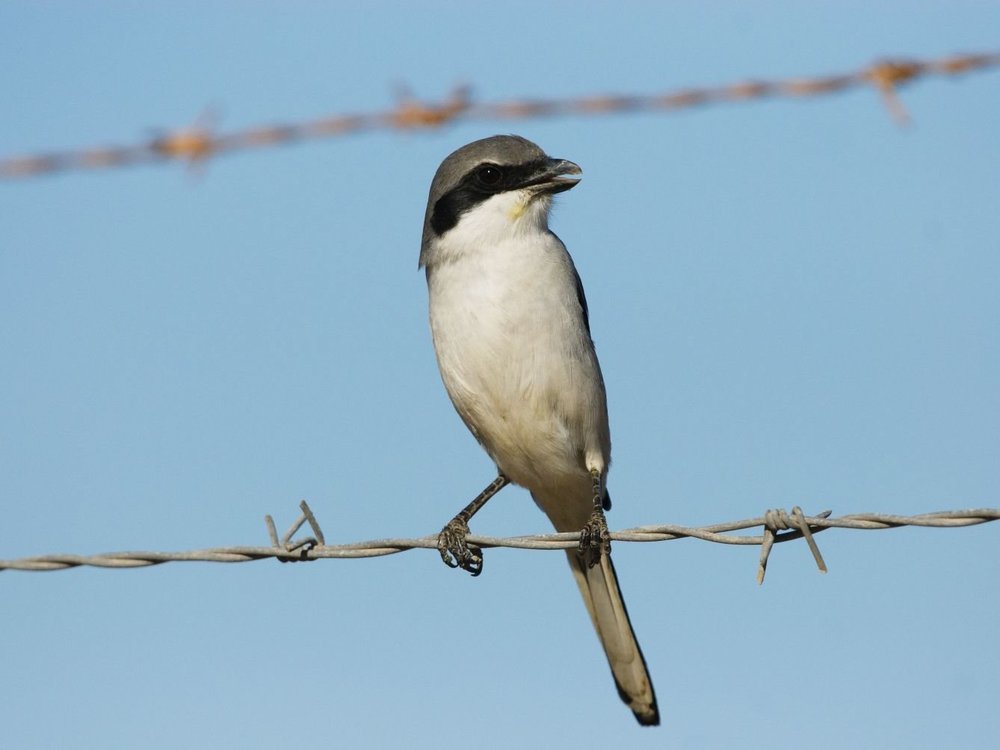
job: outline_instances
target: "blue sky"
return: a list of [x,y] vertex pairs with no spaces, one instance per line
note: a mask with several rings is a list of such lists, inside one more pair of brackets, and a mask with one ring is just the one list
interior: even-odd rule
[[[493,468],[452,411],[437,373],[426,323],[426,287],[416,265],[427,188],[440,159],[465,142],[498,132],[517,132],[584,167],[582,184],[560,197],[552,221],[582,273],[609,395],[614,447],[612,529],[650,523],[706,524],[760,515],[769,506],[906,514],[999,504],[1000,466],[1000,154],[996,146],[999,72],[917,82],[900,90],[914,124],[898,128],[870,89],[815,99],[726,105],[672,114],[465,123],[429,133],[375,133],[222,157],[196,173],[174,164],[0,183],[0,557],[266,543],[265,512],[284,529],[307,498],[331,543],[434,533],[493,477]],[[494,550],[478,579],[444,568],[435,552],[307,564],[174,564],[146,570],[2,574],[0,726],[8,748],[270,747],[293,738],[342,746],[531,745],[557,748],[614,742],[637,747],[992,747],[998,728],[998,527],[829,533],[817,537],[831,571],[819,576],[801,543],[776,548],[764,587],[754,584],[757,550],[692,542],[615,546],[621,584],[657,688],[664,726],[641,731],[620,702],[561,554]],[[986,2],[861,3],[471,4],[9,3],[0,8],[0,156],[129,141],[188,123],[212,107],[226,129],[388,107],[401,83],[431,99],[467,82],[481,100],[631,92],[849,71],[881,57],[929,57],[997,49],[1000,7]],[[474,531],[498,536],[548,530],[524,490],[508,488],[474,521]]]

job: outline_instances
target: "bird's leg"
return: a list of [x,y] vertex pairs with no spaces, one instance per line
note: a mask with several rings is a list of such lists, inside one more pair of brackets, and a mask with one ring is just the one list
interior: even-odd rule
[[604,496],[603,485],[600,471],[592,468],[591,473],[593,481],[593,509],[590,517],[580,533],[579,552],[588,568],[597,564],[603,554],[610,554],[611,548],[610,533],[604,513]]
[[483,562],[482,549],[474,545],[470,545],[465,541],[469,531],[468,522],[490,499],[510,482],[501,472],[494,481],[489,485],[445,526],[438,537],[437,548],[446,566],[461,568],[476,576],[482,572]]

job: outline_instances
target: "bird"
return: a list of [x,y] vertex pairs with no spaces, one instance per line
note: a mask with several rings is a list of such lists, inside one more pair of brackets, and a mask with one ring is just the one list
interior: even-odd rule
[[588,308],[581,279],[564,244],[548,227],[552,197],[577,185],[583,170],[571,161],[549,157],[538,145],[518,135],[497,135],[466,144],[443,159],[432,181],[426,210],[418,267],[425,270],[431,335],[442,380],[456,411],[497,467],[497,477],[441,531],[437,546],[445,563],[477,575],[482,571],[482,550],[466,541],[469,519],[509,482],[526,488],[558,532],[580,532],[580,544],[565,554],[605,653],[620,696],[641,726],[659,725],[660,717],[652,681],[625,606],[610,555],[610,538],[604,512],[611,508],[606,482],[612,456],[605,385],[591,335]]

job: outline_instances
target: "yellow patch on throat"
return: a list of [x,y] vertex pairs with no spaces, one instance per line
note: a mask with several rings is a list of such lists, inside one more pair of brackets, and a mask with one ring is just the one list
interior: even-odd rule
[[519,196],[518,200],[512,205],[508,213],[509,220],[513,222],[521,218],[527,210],[531,202],[533,196],[530,194],[526,194]]

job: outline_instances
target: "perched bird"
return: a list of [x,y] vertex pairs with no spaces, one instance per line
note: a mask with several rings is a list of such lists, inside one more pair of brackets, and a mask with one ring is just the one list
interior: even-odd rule
[[625,607],[610,556],[610,541],[603,510],[611,509],[606,483],[611,448],[605,389],[589,326],[588,309],[579,275],[562,241],[547,228],[552,196],[576,186],[581,169],[572,162],[548,157],[538,146],[520,136],[494,136],[465,145],[444,159],[432,182],[425,217],[419,265],[426,269],[432,337],[442,378],[459,416],[497,465],[498,477],[443,529],[437,545],[446,563],[478,575],[482,567],[482,551],[465,542],[470,517],[509,482],[525,487],[559,532],[581,532],[580,548],[567,550],[569,563],[609,662],[620,695],[641,725],[658,725],[659,715],[652,682]]

